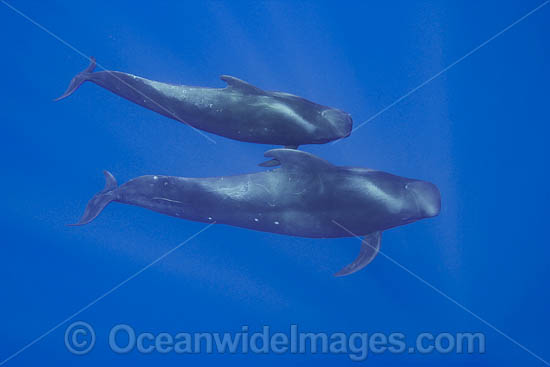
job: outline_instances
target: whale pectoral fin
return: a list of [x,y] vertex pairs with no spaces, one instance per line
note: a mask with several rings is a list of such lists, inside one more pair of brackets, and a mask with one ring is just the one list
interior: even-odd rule
[[381,231],[377,231],[369,234],[362,240],[360,252],[356,259],[350,264],[346,266],[333,276],[339,277],[348,275],[356,272],[360,270],[366,266],[375,258],[379,251],[381,242]]
[[264,153],[264,157],[270,157],[280,162],[282,169],[288,169],[292,170],[297,169],[301,171],[322,170],[326,170],[334,168],[335,166],[328,162],[310,153],[294,149],[283,148],[279,149],[273,149]]
[[238,90],[244,93],[261,95],[266,94],[263,90],[248,83],[240,79],[227,75],[223,75],[219,78],[228,84],[228,87]]

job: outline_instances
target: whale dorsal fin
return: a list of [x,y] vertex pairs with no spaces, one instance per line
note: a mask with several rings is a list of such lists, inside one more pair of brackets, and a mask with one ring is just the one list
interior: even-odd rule
[[283,148],[279,149],[273,149],[264,153],[264,157],[270,157],[279,162],[280,162],[282,169],[299,169],[303,171],[332,169],[336,167],[329,162],[322,159],[310,153],[294,149]]
[[238,90],[244,93],[253,94],[265,94],[265,92],[259,88],[256,87],[242,80],[232,76],[227,75],[223,75],[219,78],[228,84],[228,87]]

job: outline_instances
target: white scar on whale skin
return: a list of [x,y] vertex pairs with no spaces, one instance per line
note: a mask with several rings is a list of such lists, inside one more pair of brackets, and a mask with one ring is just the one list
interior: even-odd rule
[[264,185],[257,183],[255,183],[255,185],[263,189],[268,194],[268,198],[264,201],[271,207],[275,207],[276,205],[272,192]]
[[179,201],[166,198],[158,197],[153,197],[152,200],[161,200],[175,203],[184,204],[183,202]]
[[225,197],[227,197],[231,199],[236,200],[243,198],[248,193],[250,186],[250,180],[249,178],[247,182],[245,185],[235,186],[224,187],[222,186],[218,186],[214,191]]

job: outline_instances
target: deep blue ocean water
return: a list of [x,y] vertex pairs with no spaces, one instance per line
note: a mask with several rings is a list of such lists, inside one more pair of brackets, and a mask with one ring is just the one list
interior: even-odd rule
[[[54,103],[75,73],[86,67],[88,60],[7,6],[0,3],[2,133],[0,139],[2,178],[0,269],[0,363],[35,341],[3,365],[165,365],[314,366],[378,365],[382,366],[545,365],[537,358],[393,262],[380,255],[362,272],[339,279],[331,275],[355,258],[360,244],[356,239],[304,239],[215,225],[70,319],[74,314],[206,226],[200,223],[188,222],[114,202],[88,227],[67,227],[79,218],[89,198],[103,187],[102,169],[109,169],[120,182],[146,174],[204,177],[261,171],[257,166],[270,146],[241,143],[210,134],[216,145],[185,126],[133,104],[88,82],[66,101]],[[440,216],[384,232],[381,251],[410,271],[548,362],[550,250],[548,246],[549,68],[550,6],[544,6],[338,143],[301,147],[336,164],[372,168],[435,182],[443,195]],[[267,90],[281,90],[350,112],[357,126],[450,65],[542,3],[538,1],[420,2],[194,2],[68,1],[30,2],[14,0],[8,3],[87,56],[95,56],[102,66],[165,82],[221,87],[220,74],[234,75]],[[480,332],[485,335],[486,353],[372,354],[360,364],[343,354],[239,354],[113,353],[106,340],[113,325],[130,324],[138,333],[239,332],[244,324],[253,332],[267,325],[274,331],[287,332],[292,323],[309,332],[404,333],[411,341],[420,333]],[[81,319],[95,328],[96,347],[81,357],[69,353],[63,339],[68,325]]]

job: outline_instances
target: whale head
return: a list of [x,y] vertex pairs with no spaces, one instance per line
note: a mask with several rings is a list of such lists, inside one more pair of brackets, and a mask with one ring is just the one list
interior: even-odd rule
[[413,180],[405,185],[405,189],[412,203],[414,204],[409,211],[410,216],[408,219],[413,221],[436,216],[439,214],[441,207],[441,198],[439,190],[435,185],[429,182],[417,180]]
[[337,179],[342,191],[338,193],[343,205],[350,208],[362,208],[353,214],[360,221],[364,221],[364,228],[368,227],[373,230],[383,230],[415,222],[422,219],[436,216],[440,213],[441,203],[440,192],[434,184],[424,181],[399,176],[385,172],[366,168],[348,167],[340,167],[342,173]]
[[321,119],[323,119],[325,123],[324,125],[327,126],[327,132],[329,136],[326,137],[328,141],[347,137],[351,134],[353,125],[353,121],[350,114],[340,110],[331,108],[321,111]]

